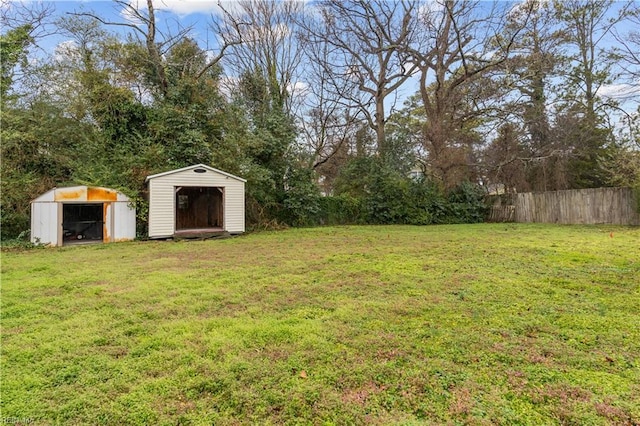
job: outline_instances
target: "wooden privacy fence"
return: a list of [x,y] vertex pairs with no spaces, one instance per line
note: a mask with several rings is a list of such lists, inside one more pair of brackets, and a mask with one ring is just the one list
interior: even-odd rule
[[632,188],[595,188],[589,189],[553,191],[512,194],[495,198],[489,212],[488,221],[493,222],[529,222],[571,224],[601,224],[640,225],[639,202]]

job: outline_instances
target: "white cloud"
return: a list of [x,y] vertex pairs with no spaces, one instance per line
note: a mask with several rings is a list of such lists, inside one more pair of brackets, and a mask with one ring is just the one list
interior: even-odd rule
[[66,40],[57,44],[54,50],[54,57],[67,56],[74,54],[78,51],[78,47],[77,43],[73,40]]
[[[158,11],[163,11],[173,13],[180,16],[186,16],[192,14],[201,13],[221,15],[222,11],[220,6],[228,11],[235,11],[239,6],[239,1],[226,1],[218,2],[218,0],[153,0],[154,8]],[[129,6],[138,10],[147,10],[147,0],[129,0]],[[123,9],[123,16],[129,18],[130,13]]]
[[445,10],[444,3],[440,1],[434,0],[428,0],[421,4],[418,9],[418,14],[421,16],[430,16],[433,14],[440,14]]
[[301,95],[299,96],[305,95],[309,92],[309,88],[308,84],[304,82],[299,81],[289,84],[287,87],[288,92],[292,95],[294,96]]
[[[240,0],[235,0],[153,0],[155,9],[171,12],[183,16],[195,13],[201,13],[222,15],[222,9],[230,13],[235,14],[244,10]],[[146,0],[131,0],[131,3],[136,2],[145,3],[146,9]],[[309,0],[302,0],[305,4]],[[286,0],[289,1],[301,1],[301,0]]]
[[640,80],[635,84],[615,84],[605,85],[599,88],[598,93],[600,96],[612,99],[621,100],[625,100],[634,97],[640,96]]
[[218,1],[214,0],[155,0],[154,5],[156,9],[172,12],[178,15],[185,16],[194,13],[214,13],[218,14],[221,10],[218,6]]

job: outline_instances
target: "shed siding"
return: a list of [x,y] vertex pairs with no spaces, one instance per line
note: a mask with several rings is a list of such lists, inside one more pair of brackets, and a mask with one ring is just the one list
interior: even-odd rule
[[61,218],[58,217],[58,204],[54,202],[43,202],[39,203],[31,203],[31,242],[49,245],[58,245],[58,228],[61,223]]
[[129,202],[121,201],[112,203],[113,205],[114,222],[113,241],[117,242],[120,241],[126,241],[135,239],[136,235],[136,217],[135,210],[129,207]]
[[149,181],[149,191],[150,195],[149,206],[149,237],[168,237],[173,235],[175,226],[174,211],[174,194],[173,185],[154,180]]
[[244,232],[244,182],[238,180],[210,170],[205,173],[195,173],[192,169],[155,177],[149,180],[149,236],[153,238],[170,237],[175,233],[175,187],[187,186],[194,187],[224,187],[224,216],[225,230],[229,232]]
[[244,182],[236,181],[236,185],[225,187],[225,230],[231,233],[241,233],[245,231],[245,209],[244,186]]

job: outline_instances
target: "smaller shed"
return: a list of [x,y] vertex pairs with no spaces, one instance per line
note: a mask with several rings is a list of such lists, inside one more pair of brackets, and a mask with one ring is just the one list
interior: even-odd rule
[[74,186],[75,187],[55,188],[43,194],[31,202],[31,242],[59,246],[76,243],[129,241],[135,239],[136,233],[136,213],[130,199],[119,191],[102,187]]
[[181,236],[213,235],[219,233],[239,234],[245,232],[245,179],[239,177],[203,164],[199,164],[153,175],[147,177],[149,197],[149,238],[165,238]]

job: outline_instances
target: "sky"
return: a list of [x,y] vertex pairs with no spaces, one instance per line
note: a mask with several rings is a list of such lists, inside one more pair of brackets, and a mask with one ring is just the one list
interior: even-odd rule
[[[179,28],[192,26],[194,29],[192,35],[195,39],[206,41],[208,25],[211,19],[212,14],[219,14],[218,0],[154,0],[154,5],[156,9],[156,19],[160,30],[167,32],[176,32]],[[54,16],[62,16],[77,12],[92,12],[106,20],[122,23],[126,16],[119,5],[112,1],[77,0],[75,1],[47,1],[41,3],[55,6]],[[46,45],[46,50],[50,50],[56,44],[64,41],[64,37],[60,35],[54,35],[45,40],[41,40],[41,44]],[[22,4],[29,5],[37,2],[32,0],[2,0],[2,7],[6,8],[16,4]],[[138,4],[146,9],[146,0],[129,0],[132,5]],[[235,1],[223,1],[222,5],[226,8],[233,8]],[[117,32],[123,30],[116,27],[110,27],[111,31]]]

